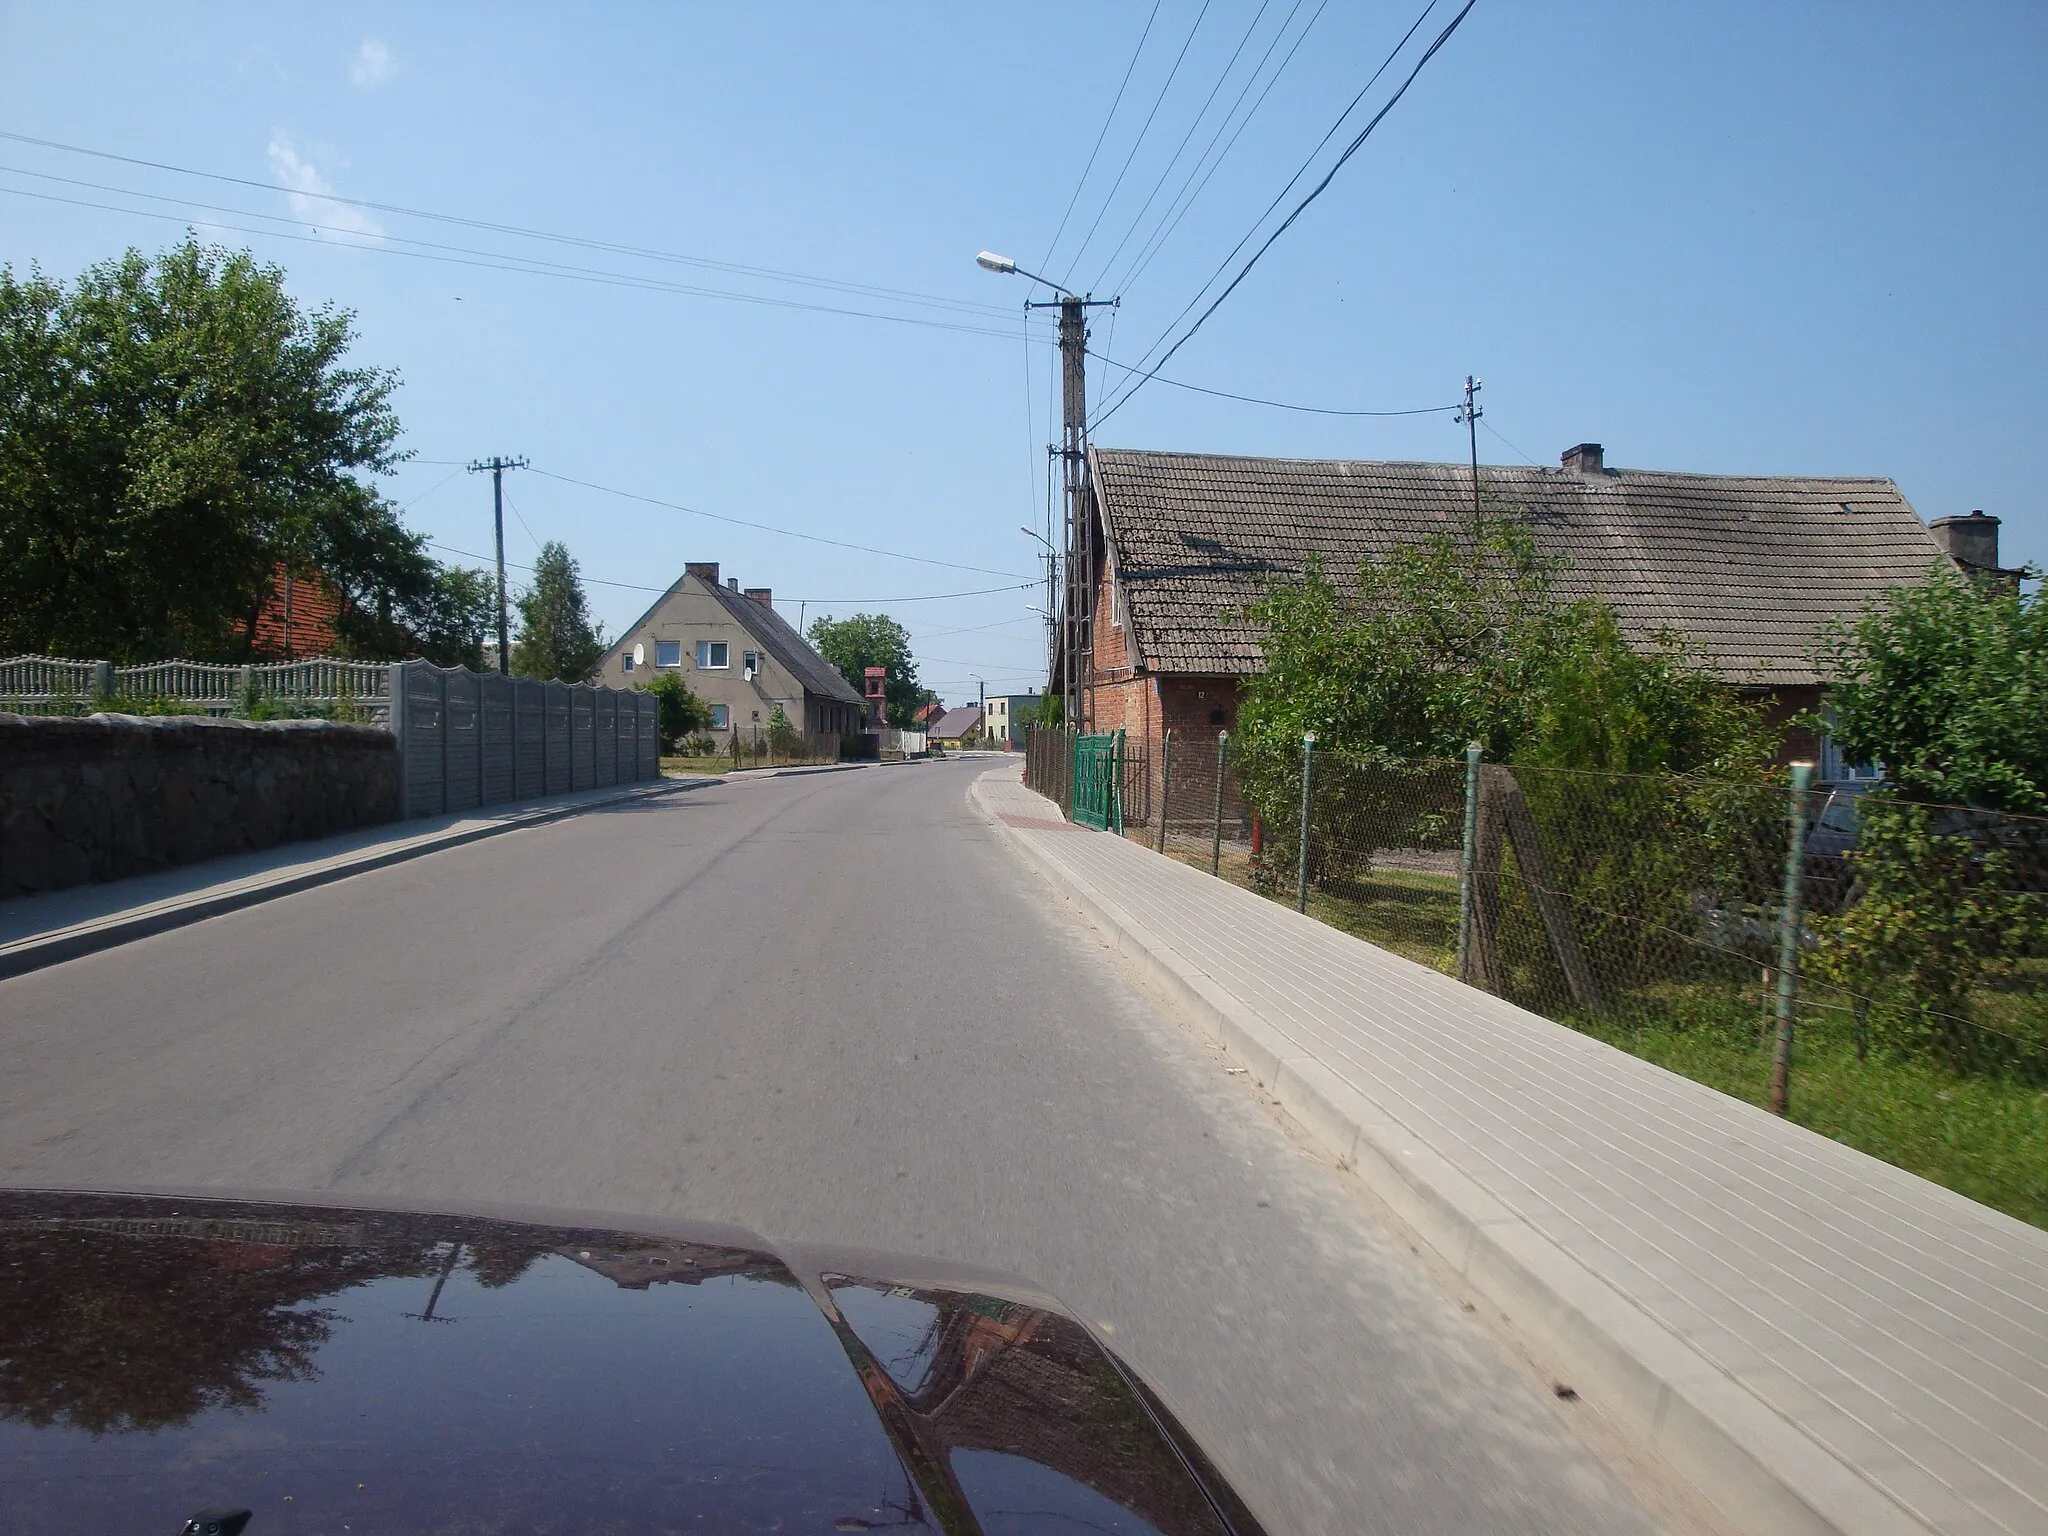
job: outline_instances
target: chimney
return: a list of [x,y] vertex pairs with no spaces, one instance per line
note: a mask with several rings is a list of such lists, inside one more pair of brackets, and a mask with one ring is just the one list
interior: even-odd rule
[[685,575],[696,577],[715,587],[720,580],[720,570],[718,562],[686,562]]
[[772,608],[772,589],[765,587],[744,589],[743,595],[765,607]]
[[740,588],[740,584],[737,578],[731,577],[726,579],[726,585],[729,591],[738,592]]
[[1579,443],[1561,454],[1561,464],[1567,470],[1583,477],[1604,474],[1604,451],[1601,443]]
[[1945,554],[1963,568],[1993,571],[1998,569],[1998,535],[2001,519],[1987,514],[1980,509],[1971,511],[1967,516],[1954,516],[1937,519],[1928,524],[1929,532]]

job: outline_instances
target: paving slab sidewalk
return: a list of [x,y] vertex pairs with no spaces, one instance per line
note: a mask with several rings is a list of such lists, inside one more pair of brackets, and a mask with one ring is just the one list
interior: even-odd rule
[[562,818],[598,806],[717,784],[717,777],[678,777],[595,789],[453,814],[395,822],[323,839],[292,843],[108,882],[0,901],[0,979],[315,886],[482,838]]
[[978,778],[969,795],[1021,853],[1180,999],[1296,1117],[1381,1193],[1443,1258],[1571,1371],[1570,1386],[1648,1438],[1746,1531],[1988,1533],[2048,1532],[2048,1234],[1122,838],[1070,825],[1008,767]]

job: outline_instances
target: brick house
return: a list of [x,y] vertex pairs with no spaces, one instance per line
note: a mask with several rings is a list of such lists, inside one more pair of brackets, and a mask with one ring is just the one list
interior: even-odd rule
[[594,681],[617,688],[649,683],[663,671],[677,671],[713,712],[712,735],[724,744],[735,730],[747,741],[764,733],[778,704],[794,727],[810,735],[858,733],[863,729],[863,697],[808,641],[774,610],[771,588],[741,588],[736,578],[721,585],[717,562],[687,563],[683,576],[626,629],[598,663]]
[[[1498,510],[1524,519],[1540,553],[1570,561],[1555,583],[1565,597],[1596,595],[1612,605],[1626,634],[1643,644],[1666,628],[1684,636],[1730,685],[1764,701],[1771,719],[1783,721],[1819,703],[1821,686],[1811,651],[1828,620],[1852,617],[1889,586],[1918,583],[1946,556],[1964,569],[1997,572],[1997,519],[1978,512],[1925,524],[1889,479],[1856,477],[1738,477],[1608,468],[1599,444],[1582,444],[1563,454],[1560,467],[1483,467],[1482,486]],[[1271,578],[1297,576],[1313,558],[1338,580],[1398,545],[1470,528],[1472,471],[1461,464],[1275,459],[1095,448],[1090,455],[1094,541],[1092,653],[1084,652],[1083,720],[1090,728],[1209,741],[1235,723],[1239,686],[1262,669],[1260,634],[1245,612]],[[1787,754],[1811,757],[1823,744],[1794,734]]]

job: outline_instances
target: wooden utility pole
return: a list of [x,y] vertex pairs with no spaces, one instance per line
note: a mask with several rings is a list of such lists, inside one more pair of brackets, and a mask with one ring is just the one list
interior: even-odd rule
[[1472,483],[1473,534],[1476,545],[1480,537],[1482,515],[1476,444],[1476,423],[1483,414],[1483,408],[1476,403],[1476,397],[1483,385],[1475,377],[1468,375],[1465,383],[1463,404],[1453,419],[1468,426]]
[[501,675],[509,675],[509,636],[508,605],[504,546],[502,476],[505,470],[529,467],[529,462],[525,457],[513,458],[494,456],[488,460],[472,461],[468,467],[470,473],[489,471],[493,475],[496,570],[498,670]]

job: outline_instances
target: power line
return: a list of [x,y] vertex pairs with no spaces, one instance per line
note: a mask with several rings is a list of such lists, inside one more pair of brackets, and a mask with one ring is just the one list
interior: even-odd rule
[[[960,592],[883,597],[849,597],[821,598],[787,597],[781,601],[815,604],[879,604],[936,601],[1001,594],[1035,588],[1038,584],[1035,580],[1006,586]],[[640,592],[665,593],[674,585],[661,586],[608,580],[579,574],[579,579],[587,584]],[[421,541],[431,548],[468,559],[489,562],[493,557],[451,546],[429,537]],[[533,567],[522,563],[507,561],[508,569],[531,572]]]
[[[806,312],[833,314],[1012,340],[1016,333],[1011,330],[859,310],[676,283],[667,280],[581,268],[496,252],[477,252],[472,256],[442,254],[467,249],[389,236],[366,244],[360,232],[259,213],[240,214],[345,237],[354,249],[466,267],[564,279],[598,285],[733,301]],[[23,188],[0,186],[0,194],[191,225],[194,221],[178,215],[32,191]],[[334,241],[283,229],[253,229],[208,218],[198,221],[214,229],[331,247]],[[205,209],[204,203],[184,202],[183,207]],[[127,195],[152,197],[156,194],[136,193]]]
[[1009,577],[1013,573],[843,541],[716,513],[539,469],[532,469],[532,473],[567,484],[724,523],[848,550],[950,569]]
[[1176,196],[1161,227],[1146,243],[1135,262],[1114,291],[1122,292],[1140,277],[1204,191],[1264,103],[1330,2],[1321,0],[1233,132],[1213,161],[1208,158],[1262,71],[1274,48],[1281,42],[1304,0],[1298,0],[1222,123],[1190,173],[1189,181]]
[[1254,220],[1243,236],[1141,357],[1140,364],[1146,363],[1171,334],[1180,321],[1195,308],[1290,192],[1309,171],[1315,160],[1406,46],[1422,23],[1434,10],[1437,0],[1428,0],[1424,10],[1344,109],[1288,181]]
[[1144,220],[1202,122],[1270,6],[1271,0],[1261,0],[1258,8],[1201,107],[1190,122],[1182,140],[1163,168],[1141,207],[1103,265],[1096,282],[1097,287],[1106,280],[1110,270]]
[[[1342,417],[1395,417],[1429,415],[1459,409],[1457,402],[1428,407],[1387,410],[1363,410],[1328,408],[1284,402],[1214,389],[1156,375],[1156,382],[1186,390],[1226,399],[1297,412]],[[1133,376],[1141,370],[1098,353],[1090,353],[1095,359]]]
[[1460,25],[1477,0],[1466,0],[1466,4],[1428,47],[1391,98],[1364,126],[1318,183],[1260,245],[1246,263],[1189,328],[1167,349],[1150,373],[1130,384],[1098,421],[1107,419],[1147,382],[1202,326],[1249,274],[1261,258],[1333,181],[1336,175],[1405,94],[1424,67]]
[[976,310],[993,315],[1007,313],[1005,307],[766,267],[736,263],[639,246],[350,197],[330,192],[289,189],[261,180],[208,171],[0,130],[1,140],[271,192],[288,191],[294,195],[374,211],[539,240],[765,279],[922,303]]
[[1072,214],[1122,100],[1160,7],[1160,0],[1155,0],[1104,122],[1045,256],[1038,264],[1041,270],[1049,270],[1052,256]]
[[1177,76],[1181,64],[1213,0],[1203,0],[1203,4],[1166,77],[1124,163],[1068,267],[1061,286],[1066,286],[1114,199],[1140,148],[1158,111]]
[[1483,415],[1479,419],[1480,425],[1527,464],[1536,465],[1539,461],[1497,431]]

